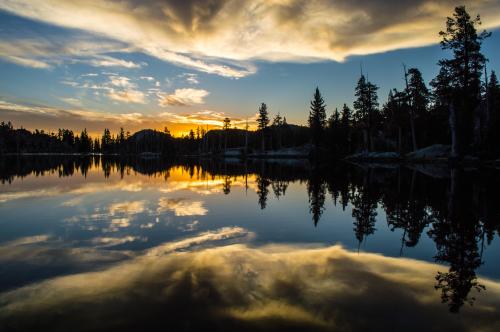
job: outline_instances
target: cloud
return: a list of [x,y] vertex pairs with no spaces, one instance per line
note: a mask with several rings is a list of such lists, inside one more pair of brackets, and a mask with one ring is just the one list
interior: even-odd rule
[[13,246],[11,247],[26,245],[37,244],[48,241],[50,238],[50,236],[45,234],[40,234],[42,235],[37,235],[18,238],[12,241],[7,242],[2,244],[3,248],[5,246]]
[[163,197],[159,199],[157,213],[161,213],[167,211],[173,211],[176,216],[189,216],[206,215],[208,211],[203,205],[203,201],[190,201],[182,198],[178,199],[169,199]]
[[[7,191],[0,193],[0,203],[10,202],[16,200],[37,198],[40,197],[55,197],[68,194],[77,196],[62,203],[63,206],[76,206],[80,204],[85,195],[90,194],[106,192],[126,192],[130,193],[135,192],[141,192],[144,183],[140,181],[125,183],[121,182],[117,183],[108,183],[104,188],[100,182],[91,182],[87,181],[74,188],[70,188],[63,186],[48,186],[47,184],[34,188],[26,189],[22,188],[18,190]],[[133,206],[137,206],[138,202],[133,202]],[[115,207],[114,211],[118,211]]]
[[113,100],[121,102],[130,103],[137,103],[144,104],[145,102],[145,96],[143,92],[135,90],[128,90],[118,91],[112,90],[108,92],[108,97]]
[[[110,56],[104,54],[111,52],[128,52],[123,43],[91,37],[84,35],[75,35],[70,38],[63,36],[34,36],[30,37],[18,36],[14,39],[10,36],[2,35],[0,29],[0,57],[7,61],[27,67],[42,69],[47,69],[65,63],[69,64],[82,63],[95,67],[121,67],[130,69],[141,68],[140,64]],[[84,76],[94,76],[92,75],[81,75]]]
[[125,103],[137,103],[142,104],[146,103],[146,94],[139,90],[137,84],[133,83],[130,78],[112,73],[107,73],[104,75],[108,76],[109,81],[97,84],[92,82],[89,78],[95,76],[90,76],[86,75],[84,82],[70,81],[62,81],[61,83],[77,88],[95,90],[101,90],[105,91],[105,95],[112,100]]
[[[190,191],[199,195],[210,195],[222,192],[226,181],[225,176],[214,176],[209,178],[200,178],[200,177],[185,179],[180,179],[170,178],[169,181],[168,186],[160,189],[160,192],[165,193],[171,193],[185,190]],[[247,188],[256,192],[258,190],[256,176],[254,175],[247,175],[245,176],[231,176],[231,187],[233,188],[238,187]]]
[[80,107],[81,105],[82,107],[82,103],[81,99],[74,98],[68,97],[61,97],[59,99],[67,104]]
[[[170,112],[165,112],[144,114],[135,112],[129,113],[114,113],[72,108],[64,109],[39,105],[22,104],[5,101],[0,99],[0,117],[12,121],[15,126],[22,124],[23,127],[31,130],[43,128],[47,131],[55,131],[59,128],[65,128],[74,130],[78,132],[85,128],[93,134],[101,134],[104,128],[108,128],[112,131],[117,132],[121,126],[132,132],[146,128],[162,130],[166,125],[174,133],[187,132],[195,126],[208,126],[209,129],[222,126],[222,120],[228,115],[222,112],[207,110],[200,111],[188,114],[181,114]],[[118,91],[108,87],[88,85],[88,89],[103,90],[110,93]],[[231,117],[232,124],[242,124],[245,120]],[[135,97],[137,101],[141,101],[140,97]]]
[[194,85],[199,84],[198,75],[193,73],[184,73],[180,75],[179,76],[179,77],[185,79],[186,82]]
[[88,61],[88,65],[89,64],[95,67],[121,67],[131,69],[137,68],[141,68],[141,64],[138,64],[131,61],[127,61],[122,59],[118,59],[113,57],[107,56],[102,56],[95,58]]
[[129,216],[134,214],[138,214],[144,212],[146,202],[144,201],[123,201],[125,202],[120,202],[114,203],[109,206],[109,212],[110,216],[114,216],[118,214],[123,215],[127,215]]
[[[57,0],[9,0],[0,2],[0,8],[14,14],[68,28],[79,29],[126,44],[128,51],[138,51],[168,62],[200,71],[228,77],[239,78],[255,73],[256,69],[251,63],[256,60],[306,62],[324,60],[342,61],[352,55],[369,54],[403,48],[423,46],[436,43],[439,38],[438,33],[444,26],[446,16],[451,14],[454,6],[459,5],[464,1],[442,0],[435,1],[427,0],[340,0],[336,1],[322,0],[311,1],[301,0],[217,0],[211,1],[189,0],[184,1],[130,0],[119,1],[77,0],[73,1]],[[471,13],[482,13],[485,28],[500,27],[500,5],[497,1],[478,0],[467,3]]]
[[40,69],[47,69],[51,67],[48,63],[38,60],[34,59],[30,59],[19,57],[20,56],[11,55],[5,52],[1,52],[3,53],[0,53],[0,57],[1,57],[10,62],[26,67],[28,67]]
[[58,193],[58,192],[51,189],[36,189],[34,190],[18,191],[6,192],[0,193],[0,203],[10,202],[11,201],[21,199],[29,199],[33,198],[40,197],[52,196]]
[[159,101],[159,105],[163,107],[170,106],[186,106],[196,104],[204,104],[204,98],[209,95],[208,91],[202,89],[184,88],[176,89],[173,94],[158,93]]
[[147,241],[147,238],[135,236],[125,236],[123,237],[97,237],[93,239],[91,241],[93,245],[97,248],[104,248],[116,246],[127,243],[131,242],[140,241],[144,242]]
[[[199,250],[199,245],[215,244],[224,239],[236,240],[246,232],[242,229],[228,228],[161,245],[131,259],[113,264],[94,272],[80,273],[58,277],[2,293],[0,297],[0,320],[14,330],[53,329],[56,322],[59,329],[80,331],[91,330],[122,330],[138,324],[147,331],[161,328],[167,320],[172,330],[202,330],[209,326],[216,326],[220,330],[259,330],[280,331],[299,330],[330,331],[335,330],[348,331],[385,330],[389,329],[401,331],[446,330],[465,331],[469,330],[496,331],[499,327],[498,313],[500,309],[500,284],[496,281],[484,279],[479,281],[487,287],[485,292],[470,294],[477,297],[474,305],[465,307],[459,318],[449,313],[446,305],[441,303],[440,294],[433,288],[436,271],[448,269],[439,265],[403,258],[389,258],[378,254],[352,253],[338,246],[319,248],[306,248],[299,246],[283,246],[251,247],[239,244]],[[69,259],[79,252],[69,252],[62,258]],[[101,250],[102,255],[109,255],[110,250]],[[103,238],[102,244],[115,242]],[[81,319],[90,317],[99,319]]]

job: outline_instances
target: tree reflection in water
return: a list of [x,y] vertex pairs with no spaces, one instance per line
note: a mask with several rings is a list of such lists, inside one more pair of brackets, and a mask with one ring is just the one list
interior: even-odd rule
[[117,171],[121,177],[134,172],[169,179],[169,168],[175,165],[183,167],[192,178],[201,179],[223,176],[222,192],[228,196],[231,192],[232,177],[256,174],[256,190],[259,207],[264,210],[268,204],[268,196],[271,189],[277,199],[284,197],[291,182],[306,183],[310,212],[313,223],[316,227],[323,216],[327,194],[331,196],[334,205],[340,204],[343,210],[352,209],[354,237],[361,243],[376,232],[377,210],[382,208],[385,213],[389,230],[402,230],[401,255],[406,247],[413,247],[417,245],[424,231],[434,241],[436,248],[435,261],[449,266],[448,272],[437,272],[435,287],[441,294],[442,301],[448,305],[451,312],[458,312],[464,303],[474,304],[475,292],[486,288],[479,283],[475,272],[483,262],[482,253],[484,249],[500,231],[500,208],[496,194],[500,178],[496,170],[467,171],[456,169],[417,166],[412,169],[397,165],[380,168],[348,165],[343,163],[325,166],[318,165],[314,167],[303,161],[281,162],[247,161],[243,163],[218,160],[174,160],[111,157],[107,156],[83,157],[52,157],[46,158],[13,157],[0,159],[0,180],[4,183],[12,183],[15,179],[31,175],[57,174],[60,178],[80,173],[85,177],[90,167],[100,167],[105,177]]

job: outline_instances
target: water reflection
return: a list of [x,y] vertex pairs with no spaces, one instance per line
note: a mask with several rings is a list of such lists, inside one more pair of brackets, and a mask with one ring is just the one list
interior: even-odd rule
[[[466,309],[459,320],[436,301],[437,294],[428,286],[439,266],[433,264],[402,258],[390,258],[375,254],[349,252],[339,246],[316,248],[293,246],[269,246],[256,248],[243,244],[221,246],[220,241],[246,242],[244,228],[227,228],[159,246],[137,254],[132,258],[97,272],[75,274],[50,280],[4,293],[0,295],[0,322],[11,330],[56,329],[77,331],[150,329],[197,330],[249,331],[254,330],[340,330],[344,331],[381,330],[411,331],[432,330],[474,330],[495,331],[500,325],[498,314],[500,307],[500,284],[490,280],[482,280],[490,293],[490,297],[481,297],[482,305]],[[78,253],[68,253],[68,260]]]
[[[263,266],[271,267],[274,263],[267,249],[241,247],[221,248],[206,252],[185,254],[188,265],[176,266],[178,257],[163,257],[151,280],[153,289],[138,290],[138,302],[147,300],[141,296],[161,290],[157,303],[151,305],[154,312],[179,300],[177,295],[171,298],[167,294],[190,294],[183,304],[197,307],[197,315],[208,314],[200,309],[208,298],[220,300],[216,317],[234,327],[245,322],[247,328],[255,328],[272,319],[295,326],[361,328],[365,326],[344,326],[342,309],[354,304],[337,303],[326,295],[336,297],[339,290],[330,283],[336,283],[346,294],[342,299],[368,295],[345,290],[354,286],[353,282],[366,283],[366,288],[385,287],[391,281],[404,300],[432,315],[430,308],[434,308],[431,299],[438,295],[451,312],[459,312],[466,303],[471,304],[484,293],[489,294],[476,310],[482,311],[497,294],[498,284],[478,278],[476,272],[484,263],[483,254],[500,232],[500,207],[497,194],[500,177],[495,170],[468,171],[430,165],[411,168],[401,166],[373,167],[340,164],[325,166],[311,165],[303,161],[265,162],[261,160],[242,163],[236,161],[196,160],[129,159],[98,156],[94,157],[8,158],[0,160],[0,177],[4,185],[0,193],[0,206],[24,199],[64,196],[61,207],[78,209],[79,213],[64,217],[67,233],[78,227],[88,232],[71,237],[71,250],[54,240],[57,255],[73,255],[72,250],[83,250],[94,255],[106,248],[106,252],[122,252],[104,261],[120,262],[134,254],[134,261],[90,276],[96,279],[96,289],[82,290],[77,281],[90,277],[77,275],[46,282],[36,286],[38,292],[49,292],[58,306],[65,306],[57,300],[61,285],[75,282],[76,292],[64,300],[74,300],[87,291],[93,296],[106,297],[107,292],[129,292],[130,281],[124,280],[123,288],[109,290],[101,282],[121,269],[141,270],[148,259],[135,257],[147,249],[158,253],[158,244],[209,229],[200,219],[212,213],[208,198],[219,193],[238,204],[242,202],[237,188],[255,192],[257,209],[266,210],[273,200],[286,200],[288,195],[298,195],[297,187],[307,195],[309,221],[318,229],[324,221],[330,204],[351,214],[352,236],[356,239],[358,251],[371,237],[385,229],[402,235],[398,241],[399,255],[417,246],[423,238],[432,241],[435,262],[445,265],[446,269],[427,263],[363,254],[354,256],[339,248],[316,251],[294,248],[288,253],[277,254],[279,264],[284,264],[282,271],[311,269],[309,273],[287,276],[278,273],[278,269],[263,270]],[[48,314],[29,289],[21,288],[4,296],[0,303],[10,308],[4,317],[16,322],[18,302],[31,308],[33,315]],[[0,260],[11,263],[27,254],[27,240],[18,239],[22,244],[6,241],[0,252]],[[190,264],[215,253],[225,258],[201,269]],[[226,281],[227,275],[220,281],[219,269],[229,273],[236,283],[227,289],[221,290],[217,284]],[[84,179],[68,183],[43,181],[49,177],[65,178],[79,173]],[[343,280],[348,271],[332,269],[329,273],[316,275],[320,269],[330,269],[330,265],[348,268],[352,281]],[[150,230],[162,223],[171,227],[163,238]],[[181,284],[171,289],[155,279],[158,275]],[[41,183],[19,184],[20,179],[34,175]],[[247,269],[248,280],[226,269]],[[376,263],[392,271],[395,265],[402,266],[392,278]],[[242,284],[244,280],[254,286],[264,287],[266,291],[247,289],[248,294],[241,291],[251,286]],[[75,262],[64,274],[84,271]],[[129,310],[136,304],[129,303],[129,293],[121,304]],[[48,254],[49,248],[38,246],[34,253]],[[413,287],[413,273],[420,275],[426,273]],[[200,322],[215,324],[211,317],[200,317]],[[238,216],[232,215],[232,226],[239,226]],[[206,295],[206,299],[192,298],[196,292]],[[497,302],[487,309],[498,314]],[[187,266],[198,271],[188,277]],[[283,315],[284,311],[293,312],[298,317]],[[241,258],[240,264],[233,261],[233,255]],[[300,257],[303,261],[294,263],[292,257]],[[195,290],[193,284],[207,286]],[[172,272],[179,267],[178,279]],[[317,294],[318,298],[312,301],[311,293]],[[12,246],[20,253],[13,256]],[[123,181],[106,181],[114,177]],[[197,196],[184,195],[185,190]],[[108,192],[114,196],[102,198]],[[382,299],[373,299],[373,305]]]

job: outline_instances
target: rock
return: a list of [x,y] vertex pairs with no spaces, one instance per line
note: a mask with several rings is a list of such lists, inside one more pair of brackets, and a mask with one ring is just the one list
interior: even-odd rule
[[397,160],[401,159],[400,155],[398,153],[394,152],[362,152],[360,153],[354,154],[347,157],[346,158],[346,159],[353,160]]
[[407,154],[406,158],[410,160],[431,160],[448,159],[450,155],[451,150],[449,145],[435,144],[437,145],[432,145],[418,150]]

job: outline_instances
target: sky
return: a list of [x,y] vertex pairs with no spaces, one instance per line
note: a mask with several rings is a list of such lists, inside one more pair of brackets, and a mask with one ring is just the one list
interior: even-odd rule
[[444,29],[446,17],[451,15],[455,6],[465,4],[472,16],[480,13],[483,23],[481,28],[494,33],[483,45],[484,52],[489,59],[488,69],[500,70],[500,0],[459,1],[399,0],[125,0],[118,1],[104,0],[0,0],[0,121],[12,121],[15,127],[53,131],[63,127],[79,131],[85,128],[96,136],[106,127],[115,132],[121,127],[132,132],[145,128],[162,129],[166,126],[174,135],[181,135],[198,126],[213,128],[221,125],[224,117],[229,117],[237,127],[244,127],[247,120],[253,126],[259,105],[263,101],[267,104],[272,117],[279,112],[289,123],[306,124],[310,99],[318,86],[326,101],[328,114],[345,103],[352,105],[354,90],[361,68],[370,81],[378,85],[380,103],[385,102],[389,89],[403,87],[403,64],[420,69],[428,83],[438,72],[437,62],[448,55],[439,48],[439,31]]

